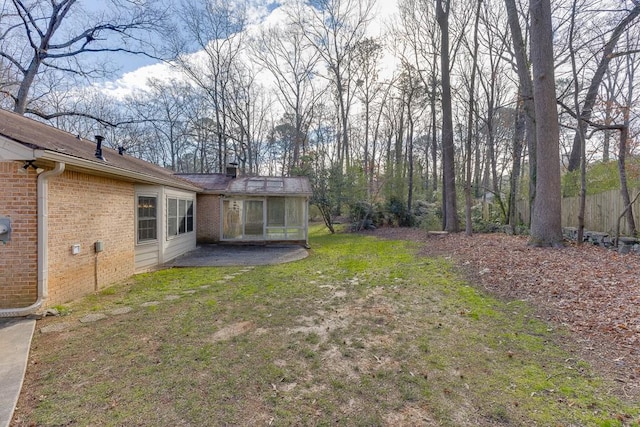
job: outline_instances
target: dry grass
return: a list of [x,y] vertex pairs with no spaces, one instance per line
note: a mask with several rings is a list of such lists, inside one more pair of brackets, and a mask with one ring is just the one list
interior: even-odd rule
[[[520,301],[498,301],[466,284],[446,259],[419,257],[417,245],[408,242],[347,234],[329,235],[317,230],[310,240],[313,248],[310,258],[290,264],[249,269],[233,268],[174,269],[137,277],[132,282],[68,307],[68,316],[40,320],[38,329],[60,323],[69,325],[61,332],[38,333],[33,344],[30,366],[13,425],[106,425],[346,425],[432,426],[561,425],[637,425],[638,406],[609,395],[606,381],[595,376],[588,363],[575,356],[565,344],[567,334],[536,319],[531,307]],[[90,324],[78,322],[87,313],[107,313],[107,318]],[[129,313],[109,314],[121,307],[132,307]]]

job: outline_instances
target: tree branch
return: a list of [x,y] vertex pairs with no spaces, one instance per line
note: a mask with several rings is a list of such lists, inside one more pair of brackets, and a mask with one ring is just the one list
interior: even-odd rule
[[[619,125],[614,124],[612,125],[604,125],[596,123],[590,120],[591,119],[580,118],[580,120],[584,122],[590,126],[596,128],[596,130],[623,130],[629,126],[623,124]],[[562,100],[557,99],[556,101],[558,105],[559,105],[572,117],[578,121],[578,117],[576,113],[561,101]]]
[[607,56],[611,59],[623,56],[632,55],[638,53],[640,53],[640,49],[637,49],[633,50],[627,51],[612,53]]
[[26,73],[26,69],[16,60],[12,56],[1,51],[0,52],[0,57],[2,57],[6,59],[19,69],[18,70],[23,74]]
[[89,113],[86,113],[70,111],[64,112],[64,111],[52,113],[48,114],[38,110],[34,109],[26,108],[25,113],[31,114],[41,118],[45,120],[50,120],[61,117],[67,117],[71,116],[76,117],[81,117],[88,118],[94,120],[103,126],[107,126],[115,128],[119,126],[130,124],[137,124],[147,122],[150,120],[129,120],[114,122],[112,122]]

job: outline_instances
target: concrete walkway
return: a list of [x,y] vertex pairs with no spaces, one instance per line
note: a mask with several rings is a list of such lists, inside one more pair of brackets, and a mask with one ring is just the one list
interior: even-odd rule
[[0,427],[5,427],[9,426],[16,406],[22,385],[27,364],[30,346],[34,331],[36,321],[32,319],[0,319]]
[[297,245],[249,245],[245,246],[235,245],[225,245],[211,244],[209,245],[200,245],[196,249],[165,264],[164,267],[193,267],[216,266],[246,266],[267,265],[285,263],[299,260],[308,257],[308,252],[304,247]]

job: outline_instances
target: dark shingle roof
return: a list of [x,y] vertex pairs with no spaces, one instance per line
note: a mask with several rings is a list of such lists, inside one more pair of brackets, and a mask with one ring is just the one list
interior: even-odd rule
[[200,174],[195,174],[179,173],[178,176],[200,187],[206,192],[219,194],[225,190],[228,184],[233,178],[222,173]]
[[183,188],[195,187],[192,184],[178,177],[170,170],[136,158],[128,155],[120,155],[117,150],[107,148],[103,145],[102,149],[104,160],[99,159],[95,156],[96,148],[95,142],[77,138],[76,136],[51,126],[11,112],[0,110],[0,135],[34,150],[41,150],[40,154],[36,154],[36,158],[47,159],[47,152],[65,156],[69,166],[81,166],[86,171],[90,172],[93,167],[102,171],[107,170],[114,176],[122,177],[133,174],[144,182],[170,184]]

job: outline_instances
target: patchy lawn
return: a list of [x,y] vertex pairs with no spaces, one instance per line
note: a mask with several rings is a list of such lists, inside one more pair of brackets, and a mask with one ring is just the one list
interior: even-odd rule
[[17,426],[100,425],[338,425],[513,426],[531,425],[552,426],[639,426],[640,408],[633,399],[612,391],[620,384],[584,357],[570,329],[541,319],[535,305],[518,298],[494,298],[480,286],[471,286],[443,254],[425,256],[423,243],[354,234],[329,235],[317,228],[311,237],[311,257],[294,263],[260,267],[173,269],[135,277],[132,281],[63,308],[67,315],[39,320],[33,343],[30,363],[13,424]]

